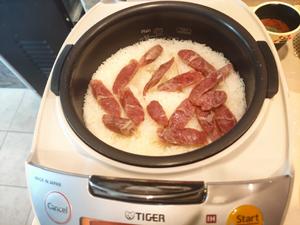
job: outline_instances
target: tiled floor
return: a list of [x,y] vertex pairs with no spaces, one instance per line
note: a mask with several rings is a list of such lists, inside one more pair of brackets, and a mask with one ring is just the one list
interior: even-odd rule
[[29,153],[33,134],[34,127],[40,101],[40,97],[33,91],[29,89],[5,88],[0,88],[0,225],[31,225],[33,218],[33,216],[29,198],[26,186],[25,171],[24,163]]
[[25,88],[25,85],[21,82],[20,81],[14,72],[12,72],[8,66],[8,62],[0,55],[0,88],[5,87],[23,88]]

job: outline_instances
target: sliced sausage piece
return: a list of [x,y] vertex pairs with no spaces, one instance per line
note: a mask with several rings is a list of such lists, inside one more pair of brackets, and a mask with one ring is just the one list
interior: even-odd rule
[[229,63],[227,64],[216,71],[217,75],[218,82],[224,81],[233,70],[233,67],[231,63]]
[[160,56],[163,50],[162,46],[158,44],[159,45],[156,45],[151,48],[143,55],[139,61],[139,66],[141,67],[147,65],[151,63],[157,58],[159,57],[157,56]]
[[119,96],[120,98],[120,102],[127,116],[132,120],[135,125],[139,125],[143,120],[144,122],[144,112],[142,107],[138,100],[133,94],[131,90],[127,87],[121,91]]
[[189,100],[190,100],[192,104],[196,105],[200,105],[200,100],[202,95],[206,92],[210,90],[215,87],[218,83],[217,77],[216,74],[211,74],[211,75],[206,77],[197,84],[192,90],[189,96]]
[[203,79],[204,79],[204,77],[201,72],[194,71],[191,71],[178,75],[163,83],[158,86],[158,90],[163,91],[167,91],[171,92],[176,91],[180,91],[184,88],[194,84],[197,83]]
[[227,133],[229,131],[236,125],[237,121],[235,117],[231,111],[224,105],[221,105],[221,106],[215,109],[214,108],[215,115],[214,117],[218,126],[220,130],[223,134]]
[[207,92],[200,96],[199,101],[197,101],[199,107],[204,111],[208,111],[214,108],[216,108],[223,104],[227,100],[227,96],[226,92],[219,90],[211,90]]
[[137,61],[133,59],[134,60],[130,60],[129,64],[122,68],[113,84],[113,93],[119,95],[120,90],[121,90],[131,81],[138,69],[138,63]]
[[145,96],[147,91],[152,87],[156,85],[161,79],[164,75],[169,69],[172,65],[174,61],[174,60],[173,56],[170,60],[165,63],[162,64],[154,73],[151,78],[147,83],[144,88],[143,93],[144,97]]
[[159,124],[163,126],[167,126],[168,124],[168,119],[164,110],[161,105],[158,101],[153,100],[147,105],[147,109],[148,113],[152,119],[158,123]]
[[181,145],[202,145],[207,144],[207,136],[205,132],[203,131],[199,131],[195,129],[191,128],[181,128],[177,129],[173,128],[167,128],[163,129],[159,129],[158,132],[158,136],[165,142],[170,144]]
[[136,129],[135,125],[134,124],[131,120],[126,118],[122,118],[118,116],[108,114],[104,114],[102,118],[103,123],[107,128],[116,133],[117,133],[128,136],[132,135]]
[[169,122],[168,127],[177,128],[184,128],[190,120],[194,114],[195,108],[190,102],[189,99],[184,99],[176,109],[169,119]]
[[92,92],[93,96],[94,96],[98,103],[105,112],[112,115],[116,116],[120,116],[121,114],[121,109],[119,104],[112,94],[105,86],[100,80],[92,80],[90,81],[90,85]]
[[222,134],[219,129],[216,123],[214,116],[214,112],[212,111],[202,111],[200,108],[196,108],[196,112],[195,113],[198,121],[203,130],[206,132],[209,137],[212,142],[222,136]]
[[178,56],[182,59],[183,62],[191,67],[197,71],[201,72],[202,74],[206,76],[216,71],[215,67],[209,63],[203,58],[198,54],[192,50],[187,49],[183,49],[178,52]]

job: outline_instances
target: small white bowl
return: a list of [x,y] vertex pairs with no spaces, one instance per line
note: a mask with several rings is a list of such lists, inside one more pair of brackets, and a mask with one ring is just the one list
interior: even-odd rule
[[284,23],[289,27],[289,31],[285,32],[275,31],[268,30],[266,27],[268,33],[271,37],[273,42],[278,49],[280,47],[295,36],[300,29],[300,13],[298,9],[292,5],[291,5],[287,3],[276,1],[270,1],[261,4],[257,6],[254,10],[255,14],[257,15],[260,20],[265,19],[274,19],[279,20]]

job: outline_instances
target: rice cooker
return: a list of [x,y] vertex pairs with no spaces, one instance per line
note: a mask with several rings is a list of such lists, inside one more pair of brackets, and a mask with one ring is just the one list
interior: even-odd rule
[[[293,173],[290,161],[290,146],[288,108],[286,96],[287,92],[282,69],[274,47],[262,24],[246,5],[238,0],[222,1],[200,0],[202,1],[167,1],[100,3],[91,9],[75,26],[64,43],[53,68],[42,99],[37,121],[31,153],[26,163],[26,175],[34,212],[41,225],[69,224],[76,225],[101,225],[140,224],[189,225],[215,224],[240,225],[261,224],[276,225],[283,224],[286,210],[289,201],[293,179]],[[245,84],[247,107],[246,113],[232,130],[214,142],[202,148],[182,154],[170,156],[144,156],[122,151],[106,144],[96,137],[84,126],[82,108],[85,94],[91,77],[101,63],[119,49],[149,38],[173,38],[204,43],[216,51],[222,52],[240,74]]]

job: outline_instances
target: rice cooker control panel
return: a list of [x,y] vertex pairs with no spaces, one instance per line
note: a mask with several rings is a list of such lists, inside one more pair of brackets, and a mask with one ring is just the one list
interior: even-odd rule
[[[32,198],[33,207],[41,225],[54,225],[58,224],[79,225],[111,225],[134,224],[195,225],[211,224],[224,225],[242,225],[259,224],[279,225],[288,198],[291,179],[289,175],[249,182],[233,182],[215,183],[166,181],[140,180],[94,176],[87,177],[53,171],[27,164],[26,166],[28,183]],[[276,198],[273,197],[276,192]]]
[[[228,216],[226,220],[226,225],[240,225],[244,224],[251,225],[255,224],[256,225],[263,225],[264,221],[262,213],[260,209],[255,206],[251,205],[242,205],[232,210],[232,212]],[[129,220],[133,220],[135,216],[140,217],[147,221],[152,222],[165,223],[165,218],[163,214],[154,214],[156,215],[148,214],[141,214],[134,212],[127,212],[126,216],[127,216]],[[199,219],[192,222],[187,224],[191,224],[220,224],[220,219],[218,214],[206,214],[203,218],[199,217]],[[119,225],[122,223],[107,221],[103,221],[90,218],[83,217],[80,221],[81,221],[80,225],[105,225],[108,223],[111,225]]]

